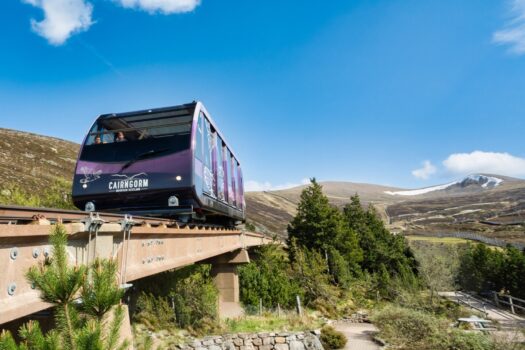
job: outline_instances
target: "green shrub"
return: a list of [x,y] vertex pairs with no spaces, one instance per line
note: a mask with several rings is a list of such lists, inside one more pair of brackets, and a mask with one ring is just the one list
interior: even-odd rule
[[387,306],[375,314],[372,318],[373,322],[380,330],[382,336],[392,345],[415,346],[421,343],[428,343],[441,331],[445,331],[444,325],[440,320],[429,314],[401,307],[393,306]]
[[[159,274],[146,278],[136,283],[137,293],[142,293],[137,300],[137,308],[138,314],[134,315],[135,319],[142,322],[152,330],[165,329],[172,322],[179,327],[187,329],[197,335],[211,329],[215,329],[218,318],[218,291],[210,275],[212,265],[202,264],[195,264],[180,269]],[[157,313],[164,313],[159,321],[154,320]],[[174,321],[170,320],[174,314]]]
[[198,333],[199,328],[203,330],[207,329],[214,328],[213,324],[218,318],[218,291],[210,275],[211,269],[211,265],[195,265],[187,268],[179,270],[175,274],[176,283],[170,294],[174,301],[177,322],[180,327],[186,328],[190,327]]
[[299,284],[291,278],[291,270],[287,252],[286,253],[281,245],[276,243],[256,248],[252,256],[252,262],[238,267],[240,286],[240,296],[242,304],[248,309],[253,308],[258,309],[260,299],[262,299],[263,307],[268,308],[276,308],[278,304],[282,307],[287,308],[295,307],[296,295],[302,295]]
[[321,254],[316,251],[298,247],[292,239],[292,244],[290,248],[290,255],[293,256],[292,263],[292,277],[301,288],[303,292],[302,301],[306,306],[315,308],[320,311],[326,316],[333,317],[340,294],[340,290],[331,284],[331,276],[328,274],[326,261]]
[[493,349],[493,345],[490,339],[486,335],[479,333],[474,333],[462,331],[456,329],[451,332],[448,336],[448,340],[446,350],[489,350]]
[[396,306],[387,306],[372,317],[373,322],[380,330],[381,336],[390,344],[404,349],[419,350],[486,350],[497,349],[489,337],[481,333],[474,333],[459,329],[454,329],[450,330],[447,326],[447,321],[436,317],[429,313]]
[[31,207],[41,207],[67,209],[77,209],[73,204],[71,198],[71,182],[58,178],[48,187],[44,191],[32,192],[13,184],[9,184],[3,185],[0,189],[0,204],[11,205],[17,205]]
[[167,298],[157,297],[149,293],[142,292],[138,297],[136,307],[137,311],[134,317],[135,320],[143,324],[151,331],[155,331],[161,329],[167,329],[175,324],[175,316],[174,311],[171,307]]
[[347,344],[347,339],[345,335],[341,332],[337,330],[330,326],[324,326],[321,330],[320,340],[326,350],[332,350],[341,349]]

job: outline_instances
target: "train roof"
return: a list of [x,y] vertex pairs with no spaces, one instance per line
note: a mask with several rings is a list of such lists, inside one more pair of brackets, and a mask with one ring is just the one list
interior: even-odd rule
[[97,120],[108,119],[114,118],[148,114],[160,113],[165,112],[176,111],[185,109],[189,109],[189,114],[195,115],[195,110],[204,111],[214,129],[221,138],[228,148],[235,159],[240,163],[238,158],[213,120],[210,114],[204,106],[202,102],[198,101],[193,101],[190,103],[166,107],[147,109],[128,112],[103,114],[98,117]]
[[116,117],[116,118],[121,117],[125,117],[137,115],[141,115],[151,113],[155,113],[175,111],[185,109],[189,109],[192,115],[198,103],[197,101],[192,101],[194,102],[174,106],[158,108],[140,110],[128,112],[118,113],[113,113],[103,114],[98,117],[98,119],[108,119]]

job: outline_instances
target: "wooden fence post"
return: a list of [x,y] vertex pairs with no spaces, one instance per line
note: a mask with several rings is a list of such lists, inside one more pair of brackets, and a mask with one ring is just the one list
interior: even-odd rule
[[512,296],[509,295],[508,298],[509,298],[509,302],[511,310],[512,313],[515,314],[515,311],[513,301]]
[[499,301],[498,294],[497,292],[493,292],[494,296],[495,305],[498,307],[500,306]]
[[296,295],[297,308],[297,312],[299,316],[302,316],[302,312],[301,301],[299,295]]

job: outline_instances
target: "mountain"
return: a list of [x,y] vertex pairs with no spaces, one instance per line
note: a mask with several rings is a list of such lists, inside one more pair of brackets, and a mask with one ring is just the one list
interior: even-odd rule
[[77,156],[80,146],[75,143],[55,138],[24,132],[0,128],[0,188],[10,185],[16,185],[29,191],[41,191],[58,179],[65,179],[71,182],[73,174]]
[[518,181],[518,179],[494,175],[476,174],[472,174],[460,180],[445,184],[436,186],[412,190],[388,191],[385,193],[395,196],[419,196],[423,195],[430,196],[444,196],[457,195],[472,192],[482,192],[487,189],[493,189],[504,183],[506,184]]
[[[324,191],[333,205],[342,206],[348,202],[351,195],[358,193],[364,205],[374,205],[384,220],[392,231],[407,234],[431,234],[459,232],[470,232],[492,237],[514,241],[525,242],[525,236],[522,223],[525,219],[525,180],[490,174],[473,174],[456,181],[441,185],[418,189],[402,189],[366,184],[359,184],[347,182],[322,182]],[[247,192],[246,197],[249,217],[258,227],[286,236],[286,225],[295,214],[295,209],[304,185],[286,190],[265,192]]]

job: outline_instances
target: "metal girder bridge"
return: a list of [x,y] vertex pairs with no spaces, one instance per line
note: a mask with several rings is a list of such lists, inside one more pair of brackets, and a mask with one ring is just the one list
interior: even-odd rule
[[134,217],[112,214],[89,214],[85,212],[48,209],[13,207],[0,206],[0,325],[51,307],[39,298],[39,293],[26,281],[25,274],[30,266],[44,262],[45,258],[51,254],[51,247],[48,242],[49,235],[55,224],[62,223],[68,234],[68,251],[70,264],[74,265],[87,264],[97,257],[115,259],[119,267],[118,278],[123,288],[128,287],[130,282],[145,277],[198,262],[205,261],[213,264],[212,273],[219,289],[220,301],[224,303],[239,303],[238,277],[234,265],[249,262],[247,248],[271,243],[271,239],[259,234],[203,224],[181,224],[171,220],[145,217]]

